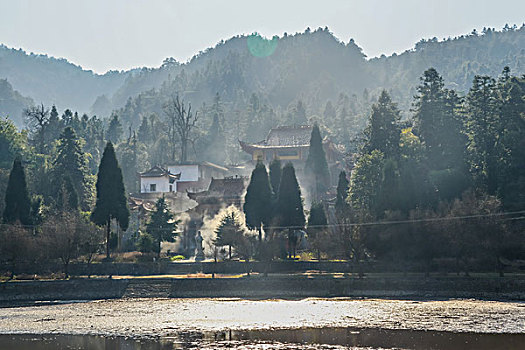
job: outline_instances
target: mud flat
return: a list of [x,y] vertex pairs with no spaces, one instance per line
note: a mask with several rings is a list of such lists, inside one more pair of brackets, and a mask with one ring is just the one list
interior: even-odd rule
[[175,298],[134,298],[68,303],[42,303],[33,306],[0,308],[0,348],[21,349],[50,349],[76,345],[80,348],[118,349],[226,348],[241,349],[263,348],[268,349],[332,349],[351,346],[360,348],[481,349],[521,349],[525,341],[525,303],[470,300],[397,300],[334,298],[309,298],[297,300],[260,300],[204,298],[181,299]]

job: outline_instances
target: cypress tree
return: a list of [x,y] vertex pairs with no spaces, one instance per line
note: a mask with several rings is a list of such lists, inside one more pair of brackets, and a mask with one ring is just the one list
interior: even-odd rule
[[295,174],[295,170],[291,162],[289,162],[283,167],[278,199],[277,206],[279,222],[280,226],[288,229],[288,239],[291,250],[289,252],[290,259],[295,253],[295,246],[297,239],[295,232],[296,229],[304,228],[305,223],[305,219],[303,207],[303,202],[301,196],[301,191]]
[[20,158],[18,157],[14,160],[12,169],[9,176],[5,198],[5,207],[3,215],[4,222],[9,223],[14,223],[18,221],[25,225],[31,224],[31,215],[30,217],[31,204],[26,183],[25,173]]
[[283,167],[277,206],[280,214],[280,225],[286,227],[302,228],[305,224],[305,220],[300,188],[295,174],[295,170],[292,163],[289,162]]
[[100,226],[106,225],[107,228],[106,253],[108,260],[110,256],[110,224],[112,219],[116,219],[117,223],[123,230],[127,229],[129,222],[129,213],[123,180],[122,173],[118,163],[112,143],[108,142],[105,148],[99,167],[96,185],[97,194],[96,205],[91,215],[91,220],[96,224]]
[[324,242],[322,235],[326,230],[327,222],[327,218],[325,213],[324,208],[321,202],[314,202],[311,207],[308,219],[308,230],[309,240],[315,248],[317,252],[317,257],[320,261],[320,252]]
[[278,197],[280,181],[281,181],[281,174],[282,172],[281,163],[279,159],[275,158],[276,159],[273,159],[269,166],[269,173],[270,181],[273,193],[276,198]]
[[317,198],[320,194],[328,189],[330,185],[330,176],[325,154],[322,143],[322,138],[320,132],[319,127],[316,123],[312,130],[309,149],[309,152],[305,167],[305,173],[310,176],[314,183],[315,198]]
[[336,198],[335,207],[336,214],[340,217],[346,212],[349,207],[347,201],[349,186],[349,182],[346,176],[346,171],[341,171],[339,175]]
[[262,242],[262,226],[269,226],[272,214],[272,192],[266,168],[262,162],[258,162],[255,168],[252,172],[250,182],[247,189],[243,209],[246,216],[246,224],[249,229],[258,230],[259,242]]

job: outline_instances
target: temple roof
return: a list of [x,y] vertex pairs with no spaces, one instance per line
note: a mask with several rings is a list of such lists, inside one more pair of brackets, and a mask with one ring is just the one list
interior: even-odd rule
[[199,192],[187,192],[189,198],[194,199],[194,200],[199,197],[220,197],[224,198],[229,197],[241,197],[244,191],[245,187],[245,182],[246,178],[242,177],[227,177],[222,179],[218,179],[212,178],[208,190]]
[[167,170],[159,166],[155,166],[145,172],[141,173],[140,174],[141,177],[162,177],[167,176],[172,180],[176,180],[180,179],[181,174],[180,173],[176,174],[172,174]]
[[296,146],[309,145],[312,130],[312,126],[300,125],[295,125],[293,126],[281,126],[276,128],[272,128],[269,133],[265,141],[264,145],[269,146]]
[[309,144],[312,130],[312,126],[302,125],[295,125],[293,126],[281,126],[271,129],[267,136],[266,140],[254,143],[250,143],[239,141],[241,147],[244,151],[249,152],[255,149],[271,149],[294,148],[300,147],[303,148],[309,147]]

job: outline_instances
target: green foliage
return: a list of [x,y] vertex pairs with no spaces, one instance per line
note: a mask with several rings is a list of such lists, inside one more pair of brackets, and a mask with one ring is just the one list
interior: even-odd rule
[[301,190],[297,181],[293,165],[289,162],[283,167],[280,186],[279,187],[279,194],[277,204],[279,225],[286,228],[299,229],[305,226],[305,217],[303,207],[303,201],[301,197]]
[[243,210],[246,217],[246,224],[249,229],[257,230],[259,234],[259,241],[262,241],[262,233],[261,231],[263,224],[265,227],[269,226],[272,216],[272,192],[266,168],[262,162],[258,162],[255,168],[252,172],[249,185],[245,196]]
[[425,155],[430,169],[440,170],[451,168],[456,168],[459,170],[464,167],[466,152],[466,138],[463,127],[462,121],[457,113],[457,109],[460,101],[455,91],[444,88],[444,83],[443,79],[433,67],[424,72],[421,78],[421,84],[417,87],[418,95],[415,96],[414,106],[415,110],[414,120],[416,131],[420,137],[425,150]]
[[14,223],[19,222],[25,225],[29,225],[32,223],[30,215],[31,203],[30,201],[26,183],[26,179],[24,169],[20,158],[16,158],[13,163],[13,166],[8,181],[5,198],[5,208],[3,214],[3,219],[5,223]]
[[18,131],[14,123],[9,118],[1,119],[0,117],[0,168],[7,169],[9,168],[16,157],[24,155],[26,152],[27,134]]
[[270,182],[274,196],[275,196],[276,199],[278,196],[279,191],[279,187],[281,179],[282,168],[281,163],[279,159],[275,158],[276,159],[273,159],[269,166],[269,176]]
[[114,115],[111,119],[107,130],[106,137],[107,140],[115,144],[117,144],[120,139],[121,139],[123,131],[121,122],[120,121],[118,115]]
[[109,258],[109,245],[110,225],[111,219],[116,219],[119,225],[123,230],[127,229],[129,222],[129,213],[122,175],[115,153],[112,143],[108,142],[104,151],[100,164],[96,184],[97,196],[95,207],[91,215],[91,220],[98,226],[107,225],[107,258]]
[[349,187],[349,182],[345,171],[341,171],[338,178],[337,192],[336,197],[335,208],[337,216],[340,217],[344,215],[347,211],[349,209],[347,200]]
[[145,233],[141,233],[138,239],[136,244],[136,248],[141,252],[143,253],[147,253],[156,252],[157,250],[157,246],[156,242],[154,238],[151,234]]
[[155,244],[155,251],[159,257],[160,254],[161,244],[162,241],[173,242],[175,241],[176,231],[177,227],[181,220],[175,220],[173,215],[169,209],[164,196],[156,200],[154,212],[151,215],[150,220],[146,226],[146,231],[153,237]]
[[314,202],[311,207],[308,219],[307,231],[308,233],[308,240],[313,247],[317,252],[317,257],[320,261],[321,251],[326,251],[330,243],[329,241],[330,239],[327,234],[328,228],[328,223],[323,204],[320,202]]
[[[84,212],[90,209],[90,189],[88,177],[87,159],[82,149],[81,143],[72,127],[66,127],[63,131],[59,138],[56,153],[56,157],[53,163],[52,173],[54,193],[59,193],[64,185],[67,187],[70,185],[74,187],[74,194],[69,188],[65,188],[71,197],[76,197],[75,201],[79,203]],[[70,208],[75,208],[79,205],[75,205]]]
[[320,196],[330,187],[330,175],[326,158],[322,143],[322,139],[318,124],[315,124],[312,129],[308,157],[305,166],[305,173],[308,174],[314,185],[313,186],[315,193],[314,197],[318,198]]
[[229,258],[232,259],[232,247],[241,244],[245,230],[242,226],[238,217],[235,211],[229,211],[222,217],[219,224],[214,232],[216,236],[213,242],[215,246],[229,246]]
[[57,193],[56,202],[55,206],[57,210],[62,212],[73,211],[78,210],[79,206],[78,196],[75,188],[72,182],[71,177],[67,176],[62,177],[62,181]]
[[374,150],[369,154],[363,154],[356,163],[351,175],[348,201],[352,208],[356,210],[364,210],[376,213],[378,202],[378,194],[381,184],[384,161],[384,155],[378,150]]
[[382,152],[386,158],[397,158],[399,155],[400,131],[400,113],[396,105],[392,100],[387,92],[383,90],[380,95],[377,103],[372,106],[372,112],[369,119],[368,125],[364,132],[365,138],[363,149],[363,153],[369,153],[374,150],[378,150]]

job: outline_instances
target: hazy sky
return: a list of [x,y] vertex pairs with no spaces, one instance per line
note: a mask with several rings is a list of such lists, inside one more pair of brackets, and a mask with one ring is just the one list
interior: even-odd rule
[[304,31],[306,27],[315,28],[328,26],[337,37],[346,43],[352,37],[368,57],[400,52],[411,48],[422,38],[454,36],[471,32],[475,28],[479,30],[485,26],[501,29],[505,23],[521,25],[525,20],[525,0],[519,0],[345,0],[267,0],[261,1],[239,0],[7,0],[0,0],[0,42],[10,47],[21,48],[29,52],[44,53],[57,57],[63,57],[87,69],[102,72],[112,69],[126,69],[143,66],[159,66],[165,57],[173,57],[180,61],[186,61],[199,51],[215,45],[218,41],[240,34],[260,33],[266,36],[279,35]]

